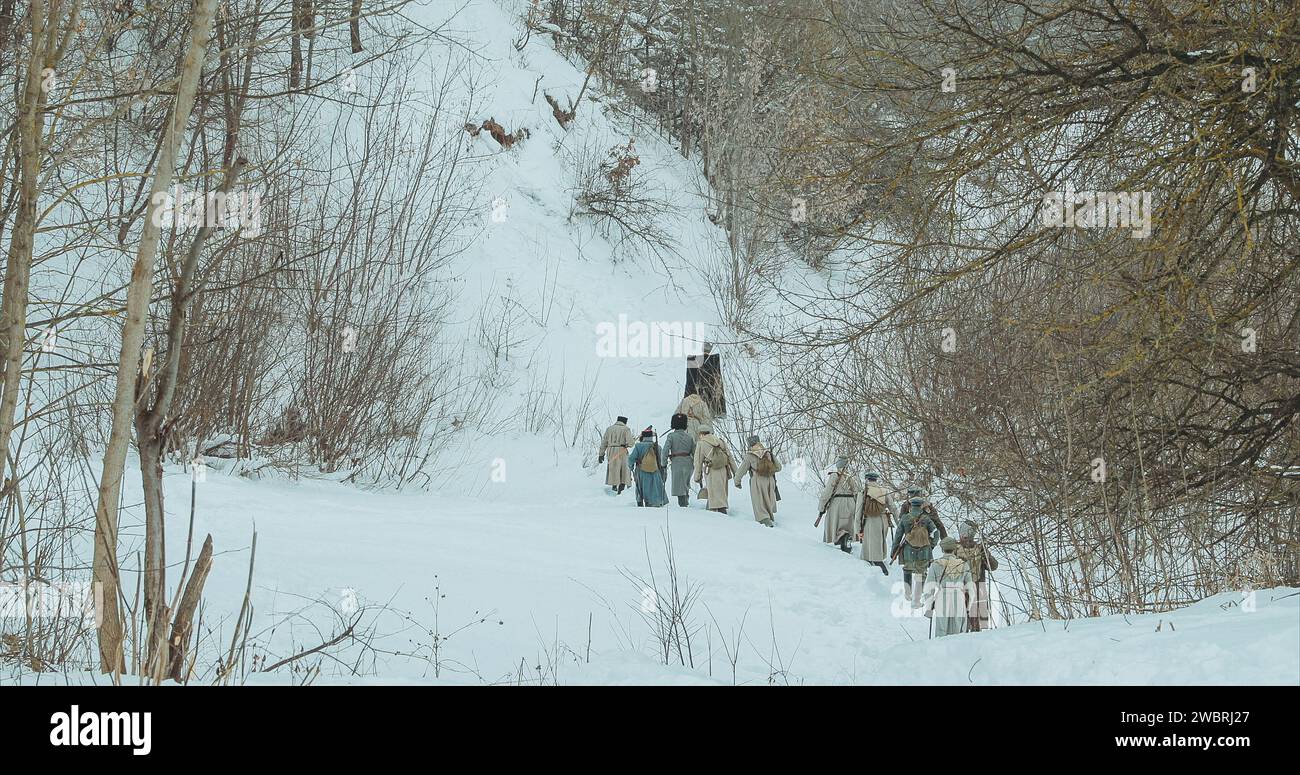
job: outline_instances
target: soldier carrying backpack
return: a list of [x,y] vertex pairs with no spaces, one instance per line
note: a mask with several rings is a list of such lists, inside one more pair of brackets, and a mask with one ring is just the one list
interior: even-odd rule
[[667,505],[668,501],[665,489],[666,468],[662,465],[663,453],[657,441],[657,435],[652,426],[641,432],[640,441],[633,447],[629,457],[629,466],[636,485],[637,505],[655,507]]
[[883,574],[888,575],[887,554],[886,548],[889,538],[889,532],[892,522],[893,505],[881,481],[878,473],[871,471],[865,474],[866,483],[861,501],[857,530],[858,540],[862,542],[861,551],[862,559],[880,568]]
[[707,499],[707,509],[727,514],[729,495],[727,485],[735,466],[734,462],[724,440],[713,433],[711,427],[706,425],[701,427],[695,450],[694,480],[698,484],[702,483],[704,487],[699,496]]
[[976,540],[977,524],[966,519],[959,524],[959,544],[953,554],[966,562],[971,572],[975,594],[968,611],[968,630],[973,632],[989,628],[990,620],[989,595],[989,572],[998,569],[997,559],[988,551],[986,546]]
[[773,527],[779,496],[775,475],[781,469],[781,465],[773,452],[765,447],[757,435],[752,435],[747,438],[749,449],[742,455],[735,474],[735,486],[740,490],[745,472],[750,473],[750,487],[751,503],[755,520],[768,527]]
[[926,498],[923,489],[918,485],[913,485],[907,488],[907,496],[900,508],[899,515],[900,519],[908,510],[910,498],[919,498],[923,499],[922,512],[929,516],[932,522],[939,532],[940,539],[947,537],[948,533],[934,504]]
[[896,561],[901,554],[904,571],[904,580],[914,607],[920,607],[920,597],[925,576],[933,557],[933,551],[939,540],[938,532],[930,516],[923,512],[924,499],[915,496],[909,500],[908,509],[899,520],[895,531],[890,559]]

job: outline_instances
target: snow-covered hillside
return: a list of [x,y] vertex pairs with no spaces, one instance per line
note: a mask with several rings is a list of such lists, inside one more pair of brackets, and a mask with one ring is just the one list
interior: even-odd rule
[[[753,523],[746,498],[726,518],[697,508],[641,509],[602,493],[601,480],[574,452],[553,457],[545,439],[512,439],[510,458],[541,462],[495,486],[490,497],[365,492],[333,482],[259,482],[213,474],[201,485],[197,532],[211,531],[220,553],[207,586],[207,621],[226,635],[243,594],[250,533],[258,530],[253,632],[265,665],[324,642],[359,614],[358,634],[371,642],[338,649],[343,661],[306,659],[301,664],[321,664],[319,682],[378,683],[733,683],[729,653],[738,651],[734,681],[745,684],[1040,683],[1298,683],[1300,596],[1295,590],[1260,590],[1250,600],[1228,593],[1167,614],[1032,623],[927,641],[928,619],[907,617],[890,577],[820,541],[813,500],[787,479],[776,530]],[[656,640],[640,615],[645,592],[626,572],[666,585],[664,537],[669,530],[681,580],[698,586],[694,667],[658,660]],[[167,478],[176,503],[185,502],[189,479],[179,471]],[[287,668],[248,681],[277,684],[303,679]],[[434,623],[443,641],[436,662],[432,651]]]
[[[779,476],[783,497],[774,530],[754,523],[747,494],[734,489],[730,516],[700,508],[637,509],[631,494],[611,497],[595,464],[594,432],[624,414],[635,431],[652,424],[663,432],[681,395],[684,358],[597,354],[600,327],[620,320],[704,323],[726,342],[709,289],[707,260],[723,235],[706,219],[699,172],[650,130],[603,111],[607,96],[594,89],[567,131],[556,123],[542,94],[576,96],[585,76],[535,35],[521,52],[510,43],[518,21],[493,0],[472,0],[464,5],[434,2],[428,20],[454,11],[451,29],[472,42],[476,89],[461,95],[473,121],[493,117],[510,131],[526,126],[529,137],[505,151],[485,133],[464,139],[480,164],[483,217],[457,267],[460,285],[452,329],[481,367],[499,370],[484,420],[461,429],[427,490],[373,491],[323,479],[241,476],[216,461],[198,485],[195,536],[212,533],[217,557],[205,590],[201,654],[224,653],[243,599],[254,530],[257,534],[247,683],[281,684],[309,677],[315,683],[887,684],[894,683],[1300,683],[1300,592],[1282,589],[1219,596],[1171,613],[1034,623],[928,641],[928,619],[912,616],[901,602],[899,567],[889,575],[820,541],[813,475],[800,482],[792,466]],[[573,189],[584,148],[600,156],[633,138],[641,159],[637,168],[676,210],[663,224],[676,241],[677,253],[662,259],[632,250],[572,213]],[[668,585],[668,540],[680,581],[699,593],[689,613],[690,655],[672,651],[666,660],[645,618],[650,585]],[[168,559],[184,558],[191,472],[176,466],[167,471]],[[139,475],[128,465],[121,555],[131,557],[142,540]],[[351,625],[351,634],[320,653],[260,675],[251,671],[332,640]],[[490,352],[483,332],[498,324],[504,349]],[[530,418],[546,412],[553,424],[538,433]]]

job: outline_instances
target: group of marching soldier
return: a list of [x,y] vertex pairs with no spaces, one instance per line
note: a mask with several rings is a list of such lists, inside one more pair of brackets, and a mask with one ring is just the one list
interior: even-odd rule
[[[861,542],[861,558],[889,575],[887,562],[902,562],[904,587],[911,605],[932,618],[935,637],[990,628],[989,583],[999,564],[984,544],[976,540],[977,524],[966,519],[958,525],[958,538],[950,536],[936,508],[917,485],[907,488],[907,500],[896,509],[877,472],[867,471],[863,485],[849,469],[847,457],[839,457],[819,497],[819,521],[825,519],[823,541],[849,553],[851,536]],[[943,553],[937,559],[934,554],[936,547]]]
[[670,492],[684,508],[689,502],[692,482],[700,486],[698,498],[705,501],[707,510],[727,514],[729,507],[729,483],[742,490],[745,475],[749,474],[751,503],[756,522],[773,528],[779,494],[775,474],[783,468],[773,452],[755,435],[748,436],[746,449],[737,456],[712,428],[713,418],[725,416],[726,409],[719,358],[712,350],[712,344],[705,343],[702,354],[688,359],[685,394],[671,420],[671,429],[661,445],[654,427],[647,427],[635,438],[623,415],[603,433],[597,459],[606,465],[606,483],[616,495],[631,487],[635,492],[638,506],[667,506]]
[[[934,637],[989,628],[990,614],[988,584],[998,562],[976,536],[977,526],[968,520],[960,523],[957,537],[949,536],[936,508],[917,485],[908,488],[905,501],[897,508],[877,472],[868,471],[861,482],[841,455],[828,475],[819,499],[817,524],[824,522],[823,541],[849,553],[852,539],[861,543],[860,557],[889,575],[888,562],[902,563],[904,587],[911,605],[932,618]],[[679,506],[688,506],[692,481],[701,487],[698,496],[710,511],[728,513],[728,484],[741,490],[745,474],[750,475],[750,498],[755,521],[773,528],[780,495],[775,476],[783,466],[757,435],[747,437],[747,448],[737,458],[711,426],[715,417],[725,416],[720,366],[707,343],[703,355],[688,363],[686,393],[671,420],[672,429],[661,444],[653,427],[647,427],[635,439],[626,417],[620,415],[602,436],[597,461],[606,464],[606,483],[615,495],[633,487],[638,506],[657,507],[669,504],[669,483]]]

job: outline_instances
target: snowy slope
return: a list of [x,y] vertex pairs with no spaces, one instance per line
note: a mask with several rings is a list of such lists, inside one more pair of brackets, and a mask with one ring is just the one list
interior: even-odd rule
[[[523,466],[510,466],[515,435],[537,431],[529,425],[540,409],[556,426],[543,431],[558,448],[578,443],[592,458],[598,435],[618,414],[628,416],[635,431],[652,424],[664,433],[681,394],[685,357],[598,357],[599,331],[620,321],[690,325],[696,336],[680,343],[683,350],[698,351],[704,332],[719,332],[714,302],[704,290],[704,276],[691,262],[703,245],[720,243],[722,233],[704,217],[701,174],[669,145],[641,127],[609,119],[605,97],[592,87],[577,110],[577,117],[567,130],[559,126],[543,96],[548,93],[566,104],[580,92],[586,74],[560,57],[543,37],[534,35],[523,51],[516,51],[511,39],[522,38],[521,23],[493,0],[475,0],[466,4],[434,3],[425,13],[452,13],[451,29],[475,43],[476,87],[464,95],[471,123],[492,117],[509,131],[527,128],[529,137],[506,151],[484,132],[466,141],[472,153],[483,158],[480,227],[459,267],[458,334],[465,341],[484,345],[483,327],[506,320],[506,357],[480,346],[481,368],[502,370],[492,395],[493,418],[478,424],[489,436],[477,437],[471,427],[461,453],[467,460],[438,482],[452,491],[498,498],[507,488],[488,487],[497,460],[506,460],[513,491],[525,487]],[[604,159],[611,148],[633,140],[641,162],[633,171],[671,211],[659,221],[676,246],[668,255],[655,256],[606,234],[587,216],[572,216],[582,157]]]
[[[1248,614],[1225,595],[1168,615],[1027,624],[927,643],[928,620],[898,615],[898,568],[890,577],[820,541],[814,495],[790,467],[780,475],[782,500],[775,530],[754,523],[746,493],[735,490],[729,517],[698,508],[637,509],[629,495],[610,497],[594,459],[594,433],[623,413],[635,430],[652,423],[665,431],[685,374],[681,357],[596,357],[598,325],[619,320],[718,322],[697,258],[722,238],[703,215],[698,172],[661,140],[604,115],[600,102],[584,101],[570,131],[557,126],[541,94],[572,98],[584,77],[536,35],[522,53],[512,48],[517,22],[492,0],[472,0],[463,6],[437,2],[421,10],[431,23],[454,11],[453,29],[473,42],[477,89],[461,96],[473,121],[493,117],[511,131],[524,125],[531,136],[505,151],[485,134],[464,140],[481,160],[483,218],[457,268],[461,278],[452,335],[478,345],[483,320],[511,322],[508,355],[469,347],[477,366],[498,368],[489,417],[462,432],[428,491],[368,491],[329,481],[244,478],[213,468],[199,485],[195,535],[213,534],[217,560],[206,585],[201,676],[228,642],[247,579],[251,535],[258,531],[250,646],[265,665],[318,645],[359,616],[355,640],[247,682],[276,684],[303,680],[291,667],[319,666],[321,682],[777,684],[1196,682],[1300,683],[1300,597],[1287,590],[1261,591]],[[607,240],[589,222],[570,218],[576,150],[585,143],[600,153],[635,136],[642,162],[633,174],[648,174],[678,209],[664,224],[678,241],[681,255],[663,262],[632,254]],[[665,581],[665,533],[669,530],[682,582],[698,585],[699,598],[691,613],[693,667],[673,654],[665,665],[643,616],[644,584],[631,576]],[[166,474],[169,559],[183,558],[190,472],[174,467]],[[123,554],[130,557],[142,542],[139,508],[129,508],[123,518]],[[139,481],[129,476],[122,503],[140,504]],[[540,430],[530,428],[539,411],[554,423]],[[492,218],[497,199],[507,202],[504,218]],[[446,63],[430,53],[431,72]],[[67,680],[103,680],[81,673]]]
[[[200,487],[198,534],[211,530],[220,554],[207,586],[208,623],[224,615],[217,642],[225,644],[244,587],[250,533],[258,529],[254,638],[268,663],[313,646],[340,630],[339,620],[364,612],[362,627],[377,652],[352,643],[339,652],[354,665],[321,659],[318,682],[539,683],[731,684],[728,651],[738,643],[737,684],[888,684],[902,681],[957,684],[1160,683],[1300,683],[1300,592],[1262,589],[1247,607],[1239,595],[1223,595],[1165,614],[1020,624],[1004,629],[927,641],[928,619],[894,616],[901,608],[889,577],[821,542],[812,500],[787,480],[777,529],[754,524],[745,498],[725,518],[696,508],[643,509],[601,493],[600,478],[571,453],[522,483],[507,481],[491,498],[366,492],[333,482],[258,482],[213,474]],[[650,629],[640,619],[643,589],[620,571],[647,576],[647,557],[664,580],[663,529],[670,529],[680,574],[702,590],[691,621],[703,628],[695,639],[695,668],[659,663]],[[435,585],[442,591],[437,630],[445,635],[472,621],[487,619],[446,639],[437,678],[429,651]],[[185,501],[189,478],[179,471],[166,478],[173,504]],[[302,678],[285,671],[249,678],[249,683],[283,683]],[[519,441],[520,453],[544,451],[545,441]]]
[[[1115,616],[1022,624],[991,632],[957,636],[928,642],[923,652],[929,665],[928,677],[936,683],[1061,684],[1203,685],[1249,683],[1300,686],[1300,590],[1280,588],[1217,595],[1171,612],[1133,616]],[[906,649],[895,648],[885,658],[903,658]]]

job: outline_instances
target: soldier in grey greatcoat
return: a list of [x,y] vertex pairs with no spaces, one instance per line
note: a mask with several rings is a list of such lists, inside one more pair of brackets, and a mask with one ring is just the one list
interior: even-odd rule
[[829,474],[818,502],[819,512],[819,519],[825,519],[823,538],[824,543],[834,543],[844,552],[850,552],[849,544],[856,529],[856,519],[861,502],[860,497],[863,488],[856,477],[848,469],[848,459],[842,456],[837,458],[835,465],[836,470]]
[[671,490],[670,494],[677,498],[679,506],[685,507],[689,506],[690,485],[695,447],[695,440],[687,428],[686,418],[680,415],[674,419],[673,430],[666,436],[663,444],[671,478],[670,484]]

